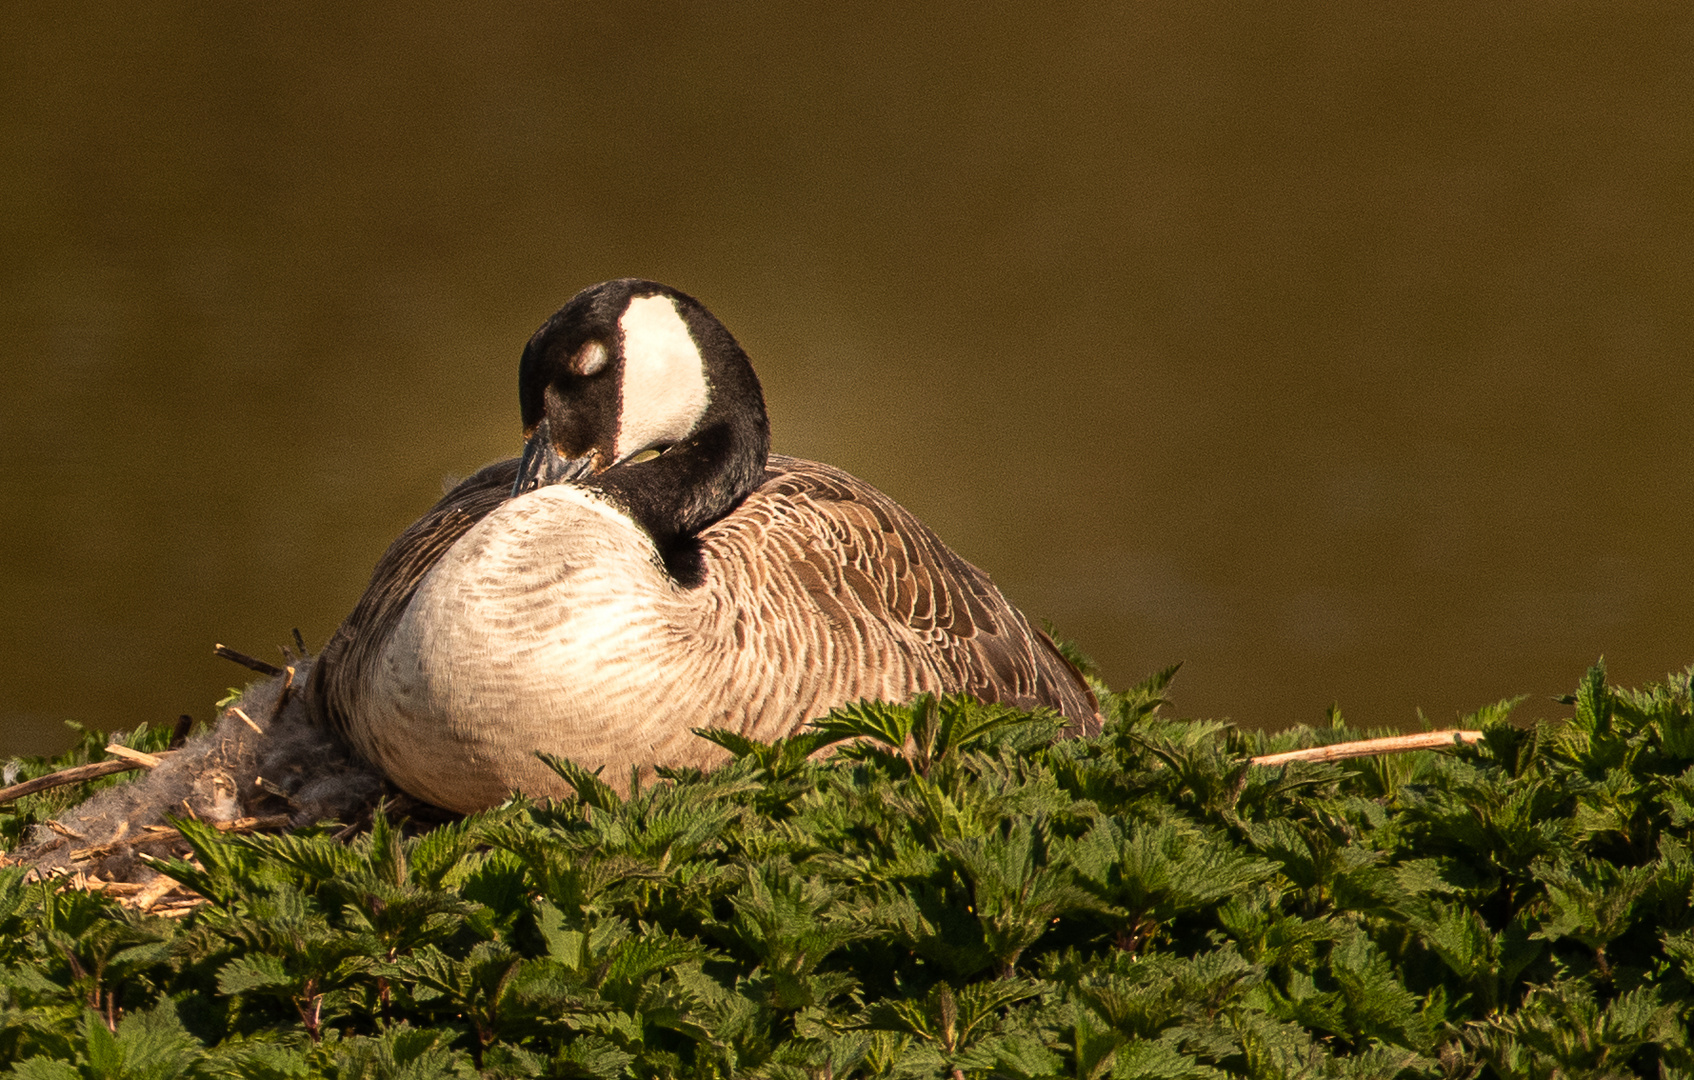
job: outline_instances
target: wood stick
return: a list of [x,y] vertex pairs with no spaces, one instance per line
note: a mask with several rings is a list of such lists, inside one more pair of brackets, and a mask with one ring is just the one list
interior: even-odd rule
[[214,823],[214,827],[220,831],[242,833],[288,826],[293,819],[287,813],[262,817],[244,817],[231,821]]
[[164,755],[168,755],[172,751],[165,751],[158,755],[144,752],[114,743],[106,745],[105,752],[119,758],[136,762],[140,766],[150,769],[155,768],[162,763]]
[[182,886],[180,882],[160,874],[157,879],[141,889],[137,894],[120,900],[123,906],[135,908],[142,911],[146,911],[167,894]]
[[221,644],[214,644],[214,654],[242,665],[262,674],[270,676],[276,676],[284,674],[284,669]]
[[1450,747],[1456,743],[1473,744],[1482,738],[1482,732],[1473,730],[1445,730],[1406,735],[1347,742],[1250,758],[1251,765],[1272,766],[1298,761],[1330,761],[1383,754]]
[[[292,818],[286,814],[261,817],[244,817],[227,821],[211,822],[212,827],[221,832],[234,833],[248,833],[261,830],[283,828],[291,824]],[[154,838],[172,838],[181,836],[180,830],[167,827],[147,838],[150,842]]]
[[54,819],[48,819],[44,823],[47,827],[58,835],[77,840],[87,840],[85,836]]
[[57,787],[86,781],[145,767],[141,762],[121,758],[116,760],[90,763],[69,768],[17,784],[0,790],[0,804],[12,802],[20,798]]
[[161,830],[151,830],[141,835],[131,836],[92,846],[72,850],[67,857],[74,862],[83,862],[96,859],[104,859],[122,847],[137,848],[163,842],[175,842],[181,839],[180,831],[168,828]]
[[271,709],[267,721],[267,726],[274,726],[287,703],[294,684],[296,669],[292,664],[285,668],[285,679],[275,703]]
[[[126,838],[120,841],[72,851],[69,857],[76,862],[109,856],[120,847],[139,847],[165,841],[175,841],[181,839],[182,833],[176,828],[165,826],[149,826],[146,835]],[[285,814],[262,817],[245,817],[233,820],[209,823],[218,831],[229,833],[248,833],[261,830],[287,827],[291,821],[290,816]],[[152,858],[143,853],[144,860]]]
[[262,736],[266,732],[243,710],[237,706],[231,706],[230,711],[249,726],[254,732]]

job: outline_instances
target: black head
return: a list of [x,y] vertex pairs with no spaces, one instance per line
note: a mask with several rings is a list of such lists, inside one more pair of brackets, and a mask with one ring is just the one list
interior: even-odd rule
[[527,343],[520,366],[520,398],[526,443],[514,496],[552,482],[575,481],[604,493],[646,529],[668,559],[698,531],[728,512],[760,482],[768,455],[769,431],[761,388],[745,354],[727,330],[694,298],[648,280],[618,279],[584,289],[548,320]]

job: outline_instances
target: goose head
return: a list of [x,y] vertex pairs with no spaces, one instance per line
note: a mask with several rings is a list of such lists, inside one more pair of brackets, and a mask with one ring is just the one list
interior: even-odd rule
[[769,429],[762,391],[748,359],[731,334],[697,300],[666,286],[638,279],[619,279],[586,288],[546,321],[527,343],[520,365],[520,399],[525,442],[513,498],[545,485],[572,482],[599,492],[645,530],[674,572],[682,569],[692,536],[730,511],[760,483],[769,453]]

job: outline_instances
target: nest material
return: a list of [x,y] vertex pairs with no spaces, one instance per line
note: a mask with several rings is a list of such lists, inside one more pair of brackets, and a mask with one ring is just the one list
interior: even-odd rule
[[224,710],[211,730],[193,738],[173,753],[158,755],[136,780],[107,788],[52,821],[36,826],[23,845],[6,856],[5,864],[30,866],[40,876],[67,876],[125,898],[140,896],[154,903],[171,888],[140,856],[186,856],[190,849],[170,819],[194,818],[228,831],[297,827],[329,820],[359,823],[388,791],[378,771],[358,758],[335,734],[313,725],[303,691],[312,661],[303,658],[284,674],[252,683],[235,704]]

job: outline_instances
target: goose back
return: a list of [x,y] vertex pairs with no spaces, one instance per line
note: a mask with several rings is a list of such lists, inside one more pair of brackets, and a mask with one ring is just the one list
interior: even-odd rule
[[747,720],[746,734],[762,740],[793,733],[795,712],[810,720],[845,702],[876,696],[901,701],[921,692],[959,692],[1024,708],[1049,707],[1070,719],[1080,732],[1098,730],[1097,705],[1085,682],[1044,633],[1032,627],[982,571],[953,552],[928,527],[881,491],[835,466],[772,454],[762,484],[738,509],[700,534],[707,564],[722,583],[717,591],[735,601],[734,643],[742,664],[760,664],[762,679],[788,688],[784,701]]

